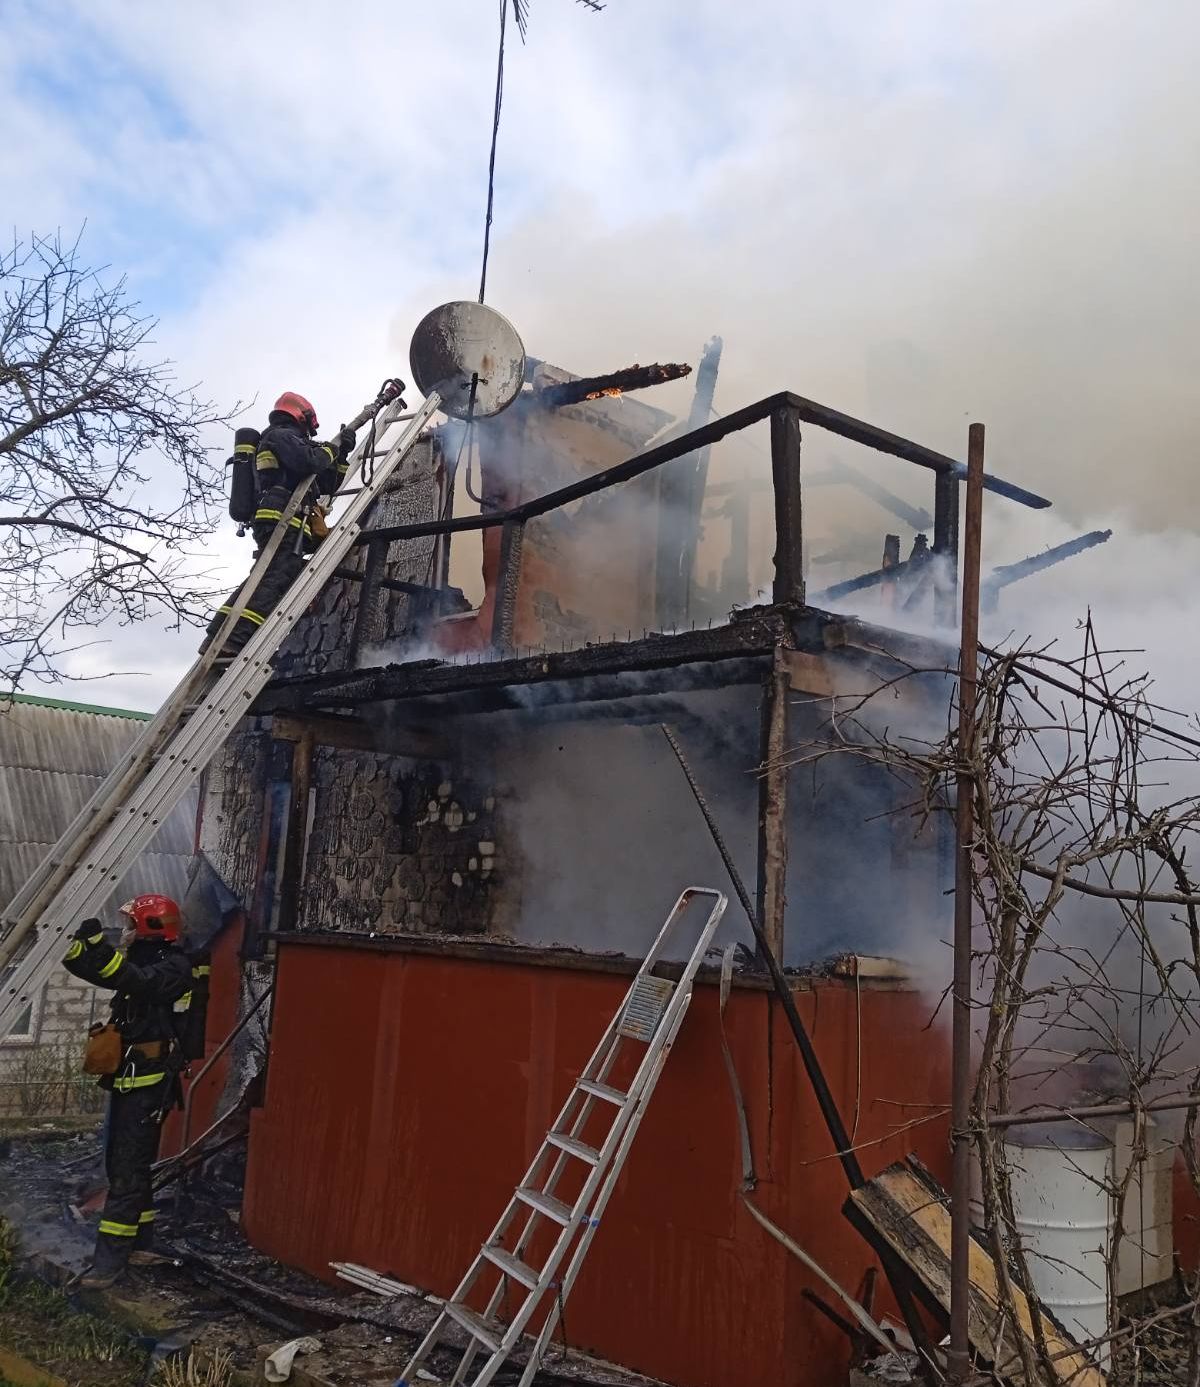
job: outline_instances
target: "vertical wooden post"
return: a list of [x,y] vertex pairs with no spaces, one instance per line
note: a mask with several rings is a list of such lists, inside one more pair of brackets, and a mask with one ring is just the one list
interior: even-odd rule
[[960,481],[952,472],[936,473],[933,547],[934,569],[934,616],[937,626],[952,627],[958,618],[957,601],[959,554],[959,503]]
[[275,928],[281,931],[295,929],[299,913],[299,898],[303,883],[304,852],[307,832],[315,734],[310,730],[304,730],[293,746],[289,808],[279,891],[279,910]]
[[[895,534],[886,534],[885,538],[881,566],[886,576],[887,571],[896,567],[900,562],[900,536]],[[891,611],[896,604],[897,586],[897,578],[885,576],[880,581],[881,604],[885,610]]]
[[771,413],[771,449],[776,533],[773,596],[774,603],[804,603],[801,488],[800,483],[801,439],[799,415],[793,408],[785,407]]
[[759,784],[758,864],[756,915],[772,952],[784,965],[784,933],[788,847],[787,836],[787,802],[788,772],[783,763],[788,744],[788,712],[790,681],[782,647],[776,646],[772,670],[764,681],[760,747],[762,763]]
[[368,542],[362,583],[358,585],[358,602],[351,637],[345,658],[347,669],[356,668],[363,641],[377,639],[383,633],[378,608],[381,592],[380,580],[384,577],[389,545],[387,540]]
[[984,425],[970,425],[963,566],[963,585],[960,645],[958,758],[960,763],[956,789],[956,838],[953,955],[952,1062],[952,1134],[950,1344],[947,1366],[950,1383],[965,1383],[971,1375],[968,1324],[970,1292],[970,1231],[971,1135],[969,1129],[971,1090],[972,878],[970,854],[973,835],[973,778],[968,763],[975,750],[982,503],[984,464]]

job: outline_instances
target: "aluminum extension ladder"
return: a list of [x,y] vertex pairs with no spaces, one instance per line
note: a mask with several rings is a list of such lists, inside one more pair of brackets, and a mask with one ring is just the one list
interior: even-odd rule
[[[529,1387],[549,1346],[565,1303],[624,1164],[638,1126],[687,1011],[696,974],[727,905],[727,896],[711,888],[689,887],[680,895],[618,1009],[496,1226],[405,1369],[396,1387],[419,1387],[418,1371],[437,1345],[444,1330],[455,1324],[467,1334],[467,1344],[448,1387],[460,1387],[482,1348],[490,1355],[472,1381],[472,1387],[486,1387],[504,1364],[547,1293],[554,1293],[519,1385]],[[712,898],[712,907],[678,981],[656,976],[652,970],[664,957],[668,941],[696,897]],[[631,1043],[643,1048],[634,1077],[625,1090],[615,1085],[613,1070]],[[560,1229],[542,1266],[530,1265],[529,1243],[546,1228]],[[496,1272],[500,1275],[481,1314],[467,1300],[483,1275]],[[558,1183],[567,1169],[587,1170],[579,1193],[567,1202]],[[507,1324],[496,1318],[510,1287],[517,1287],[521,1302]],[[612,1118],[596,1146],[583,1139],[584,1129]]]
[[[301,614],[308,608],[356,541],[366,511],[442,404],[442,396],[434,389],[412,416],[402,415],[403,401],[382,396],[352,421],[355,428],[377,415],[377,423],[352,453],[346,488],[359,487],[299,576],[240,653],[222,669],[214,666],[225,641],[279,544],[294,537],[289,523],[313,485],[310,478],[296,488],[280,521],[233,604],[223,626],[131,749],[124,755],[9,906],[0,925],[0,1040],[7,1035],[58,965],[67,932],[98,909],[195,780],[225,742],[271,675],[270,662]],[[385,451],[374,446],[401,417],[410,422]],[[362,468],[369,448],[376,459],[369,478]]]

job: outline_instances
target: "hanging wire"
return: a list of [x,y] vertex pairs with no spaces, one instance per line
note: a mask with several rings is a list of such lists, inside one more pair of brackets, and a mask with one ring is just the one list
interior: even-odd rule
[[[506,31],[509,0],[500,0],[499,11],[500,22],[492,129],[489,154],[486,211],[478,303],[483,304],[485,300],[491,231],[494,211],[495,169],[502,105]],[[522,43],[526,40],[529,18],[529,0],[512,0],[513,11]],[[465,446],[469,449],[474,426],[474,405],[477,380],[472,381],[471,401],[468,412],[466,429],[455,464],[455,474]],[[471,477],[471,454],[468,450],[464,486],[470,499],[481,504],[481,497],[475,493]],[[597,13],[604,8],[600,0],[576,0]]]
[[[508,0],[500,0],[500,26],[492,132],[489,158],[487,198],[479,298],[480,303],[484,303],[490,243],[490,235],[493,219],[495,167],[503,93],[503,78]],[[517,11],[518,25],[524,36],[524,25],[528,19],[527,0],[524,6],[524,24],[522,20],[522,0],[513,0]]]
[[[480,285],[478,300],[482,305],[485,299],[491,228],[493,223],[495,167],[503,93],[503,81],[508,0],[500,0],[500,23],[492,131],[489,157],[487,199]],[[512,0],[514,15],[522,42],[527,39],[530,0]],[[605,7],[601,0],[576,0],[594,12],[600,12]]]

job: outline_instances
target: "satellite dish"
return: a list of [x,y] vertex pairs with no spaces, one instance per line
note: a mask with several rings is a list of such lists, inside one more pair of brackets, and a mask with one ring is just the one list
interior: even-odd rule
[[[410,349],[410,369],[416,385],[426,395],[435,390],[441,395],[445,412],[458,418],[492,416],[507,408],[520,392],[524,380],[525,354],[522,342],[512,324],[495,310],[470,300],[446,303],[427,314],[414,331]],[[474,386],[474,405],[470,404]]]

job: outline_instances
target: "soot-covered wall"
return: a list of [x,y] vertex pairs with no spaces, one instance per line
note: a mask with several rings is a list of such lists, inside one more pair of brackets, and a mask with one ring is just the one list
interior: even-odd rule
[[[403,704],[386,717],[374,710],[381,750],[362,753],[317,746],[297,924],[300,930],[486,936],[537,946],[566,946],[590,952],[642,953],[679,892],[688,885],[716,886],[732,896],[721,939],[749,942],[750,935],[720,859],[660,725],[673,726],[751,892],[755,890],[758,833],[759,685],[724,689],[557,706],[547,689],[525,689],[526,707],[511,712],[446,719],[439,731],[453,750],[437,760],[395,754]],[[850,950],[926,960],[945,936],[937,843],[903,807],[911,793],[882,770],[846,755],[792,769],[789,788],[786,962],[797,966]],[[265,806],[260,783],[281,764],[267,737],[243,740],[225,759],[211,789],[222,821],[218,866],[249,901]],[[821,722],[813,702],[797,695],[791,705],[791,738],[798,749]]]

